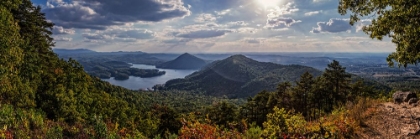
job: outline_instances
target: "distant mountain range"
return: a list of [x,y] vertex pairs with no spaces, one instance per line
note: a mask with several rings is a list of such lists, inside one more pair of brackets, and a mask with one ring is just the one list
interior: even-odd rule
[[263,90],[274,90],[279,83],[286,81],[297,81],[304,72],[308,71],[315,76],[320,76],[322,72],[311,67],[296,65],[282,65],[266,62],[259,62],[242,55],[234,55],[222,60],[216,61],[203,68],[203,69],[190,75],[183,79],[177,79],[171,80],[166,83],[164,88],[170,90],[170,89],[185,90],[192,90],[204,92],[209,95],[218,96],[225,96],[232,98],[242,98],[254,96],[254,95]]
[[54,52],[58,54],[79,54],[84,53],[82,54],[87,53],[97,53],[97,52],[92,50],[86,49],[61,49],[57,48],[52,50],[54,51]]
[[206,61],[190,54],[186,53],[184,53],[176,58],[176,59],[160,64],[156,65],[157,68],[170,69],[200,69],[206,65],[207,64]]
[[[57,53],[60,58],[67,59],[71,58],[76,60],[81,63],[94,62],[115,61],[120,61],[128,63],[139,64],[143,64],[154,65],[159,64],[164,62],[164,60],[151,56],[150,54],[139,51],[125,52],[127,51],[109,52],[97,52],[92,50],[86,49],[56,49],[58,48],[52,50],[56,53]],[[82,65],[85,66],[90,66],[88,65]]]

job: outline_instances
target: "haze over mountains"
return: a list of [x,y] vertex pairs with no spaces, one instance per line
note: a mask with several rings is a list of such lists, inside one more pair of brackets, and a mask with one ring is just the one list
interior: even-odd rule
[[128,52],[118,51],[120,52],[98,52],[87,49],[53,49],[54,52],[57,53],[60,58],[68,59],[71,58],[76,60],[81,63],[86,62],[96,62],[115,61],[119,61],[128,63],[143,64],[148,64],[153,65],[161,63],[165,62],[164,61],[164,60],[154,57],[146,53],[140,51]]
[[[397,87],[401,87],[400,83],[395,83],[395,80],[403,80],[410,79],[405,82],[413,82],[410,80],[419,78],[414,74],[420,74],[420,70],[416,67],[410,66],[406,69],[390,68],[385,61],[386,55],[385,53],[245,53],[246,57],[261,62],[273,62],[270,64],[293,65],[301,65],[314,68],[323,71],[326,67],[328,63],[335,59],[339,61],[347,70],[347,72],[357,75],[357,79],[364,79],[366,83],[377,86],[379,88],[384,88],[389,89],[388,87],[384,87],[383,84],[388,84]],[[162,63],[166,63],[167,68],[174,68],[179,70],[191,68],[191,61],[199,61],[195,63],[203,63],[202,59],[209,63],[212,61],[219,61],[230,57],[234,54],[224,53],[203,53],[190,55],[186,53],[182,54],[160,53],[146,53],[138,51],[134,52],[99,52],[83,49],[54,49],[60,57],[65,58],[73,57],[85,67],[93,67],[91,63],[109,61],[120,61],[128,63],[155,65],[161,65]],[[177,87],[173,87],[178,89],[187,88],[186,90],[190,90],[195,86],[186,86],[181,88]],[[266,80],[271,78],[261,78],[258,80]],[[189,82],[200,82],[189,79]],[[404,75],[402,76],[393,76],[396,74]],[[275,84],[270,81],[267,81],[268,83]],[[169,85],[171,88],[175,85]],[[203,90],[201,87],[197,90]],[[381,81],[381,85],[377,83]],[[266,85],[264,82],[262,85]],[[273,88],[273,86],[267,85]],[[404,84],[403,87],[407,87]]]
[[242,55],[234,55],[222,60],[213,62],[201,70],[190,75],[183,79],[176,79],[168,81],[165,85],[165,89],[193,90],[202,91],[209,95],[218,96],[226,95],[227,97],[234,98],[238,97],[241,98],[253,96],[260,91],[265,90],[274,90],[277,85],[281,82],[288,81],[297,81],[304,72],[308,72],[318,77],[322,72],[316,69],[310,67],[298,65],[282,65],[266,62],[259,62]]

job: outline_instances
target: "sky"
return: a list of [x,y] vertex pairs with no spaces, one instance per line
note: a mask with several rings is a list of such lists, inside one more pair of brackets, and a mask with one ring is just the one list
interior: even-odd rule
[[47,19],[55,24],[53,31],[53,36],[56,43],[54,48],[64,48],[69,49],[84,48],[102,52],[111,51],[139,51],[155,53],[181,53],[185,52],[198,53],[261,52],[390,52],[395,51],[395,45],[387,38],[381,41],[372,39],[360,29],[364,26],[370,24],[371,19],[367,18],[353,26],[349,25],[349,15],[342,16],[337,12],[338,0],[31,0],[34,4],[42,7]]

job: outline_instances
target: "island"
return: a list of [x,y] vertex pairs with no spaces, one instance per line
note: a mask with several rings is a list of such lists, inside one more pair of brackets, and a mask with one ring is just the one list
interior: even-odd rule
[[82,64],[86,72],[91,75],[103,79],[108,79],[112,77],[116,80],[126,80],[131,76],[139,77],[143,78],[147,78],[159,76],[166,74],[166,72],[165,71],[161,71],[157,69],[143,69],[133,68],[131,67],[132,65],[128,63],[120,61],[108,61],[104,62],[94,61],[81,61],[80,63]]

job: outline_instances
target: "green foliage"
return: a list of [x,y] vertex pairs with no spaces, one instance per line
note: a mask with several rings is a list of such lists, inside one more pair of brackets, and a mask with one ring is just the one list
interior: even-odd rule
[[263,123],[264,127],[264,129],[262,132],[262,137],[267,138],[281,138],[285,136],[301,137],[306,132],[305,128],[306,122],[304,118],[301,114],[294,114],[290,111],[286,111],[284,108],[280,109],[276,107],[274,107],[273,111],[274,112],[267,115],[267,121]]
[[[139,104],[144,98],[138,93],[110,85],[85,73],[82,66],[71,58],[67,61],[60,59],[52,52],[51,48],[54,44],[51,35],[51,31],[53,24],[47,21],[40,7],[34,7],[30,0],[15,1],[11,0],[0,1],[0,48],[0,92],[0,114],[2,118],[0,127],[5,127],[1,131],[2,135],[20,138],[44,138],[47,134],[54,138],[62,138],[66,137],[79,138],[95,137],[103,138],[121,136],[141,135],[145,134],[150,136],[156,134],[159,120],[154,119],[152,115],[145,114],[152,102],[146,105],[136,105],[127,103],[135,100]],[[103,118],[91,119],[91,115],[101,115]],[[117,122],[122,127],[110,128]],[[137,130],[148,133],[133,133]]]
[[338,61],[334,60],[333,61],[333,62],[329,64],[322,76],[325,80],[322,81],[322,84],[327,94],[324,98],[326,110],[327,112],[331,112],[335,104],[344,104],[348,97],[349,97],[349,93],[350,89],[349,87],[351,75],[345,72],[346,68],[341,66]]
[[13,107],[10,105],[4,105],[6,106],[1,106],[0,113],[0,123],[2,126],[11,127],[13,126],[13,122],[15,119],[15,115]]
[[[267,114],[272,112],[272,109],[278,104],[276,103],[269,103],[267,102],[272,102],[274,101],[268,99],[273,98],[274,94],[266,91],[263,91],[259,93],[253,98],[249,98],[246,104],[242,106],[241,110],[240,111],[241,118],[247,119],[250,123],[251,123],[255,122],[258,126],[262,126],[262,124],[265,120],[266,122],[266,116]],[[269,104],[276,104],[274,105],[267,105]]]
[[418,18],[420,10],[420,2],[415,0],[390,0],[386,1],[380,0],[339,0],[338,12],[343,15],[344,15],[351,11],[350,18],[350,24],[352,25],[357,22],[363,20],[362,17],[374,17],[370,25],[363,27],[363,31],[371,37],[381,40],[386,36],[392,38],[392,42],[397,45],[396,50],[397,51],[390,54],[387,59],[389,65],[394,67],[394,61],[398,63],[399,66],[403,65],[405,67],[409,64],[417,64],[420,60],[420,48],[419,50],[420,41],[418,41],[418,33],[420,30],[420,18]]
[[207,115],[210,120],[217,125],[219,125],[223,127],[228,127],[230,123],[232,123],[237,120],[238,115],[236,106],[230,103],[224,101],[216,104],[207,109],[206,112]]
[[17,0],[7,0],[0,2],[0,53],[0,100],[4,100],[4,103],[15,104],[23,107],[28,106],[34,106],[33,101],[25,99],[34,95],[25,93],[30,93],[30,88],[25,85],[28,85],[19,78],[20,71],[18,69],[23,62],[23,51],[21,47],[25,45],[25,41],[21,37],[19,33],[20,28],[17,21],[14,19],[13,15],[12,10],[17,9],[21,2]]
[[94,123],[93,126],[94,131],[96,134],[95,133],[95,138],[105,138],[108,134],[108,130],[106,125],[101,116],[98,116],[94,115],[93,118]]
[[245,136],[248,139],[258,139],[260,138],[262,133],[262,129],[254,123],[252,124],[251,124],[249,129],[246,131]]
[[302,112],[304,117],[308,117],[311,113],[310,112],[310,108],[314,106],[315,98],[314,90],[315,80],[313,77],[313,75],[308,72],[304,72],[306,73],[302,74],[300,79],[297,83],[296,81],[296,87],[293,88],[295,93],[291,96],[293,96],[291,99],[294,104],[295,111]]
[[180,130],[178,139],[193,139],[212,138],[223,138],[238,139],[242,138],[242,137],[241,133],[237,131],[232,129],[228,129],[220,128],[217,126],[212,125],[207,123],[201,123],[198,121],[190,121],[184,120],[182,121],[183,125]]
[[167,133],[177,133],[179,128],[181,127],[181,123],[178,117],[179,117],[179,115],[172,107],[156,105],[152,107],[152,112],[155,117],[157,117],[160,122],[159,121],[158,129],[157,129],[159,134],[162,136]]
[[137,130],[142,132],[146,137],[155,137],[153,136],[160,134],[158,133],[159,125],[160,121],[159,121],[158,117],[156,117],[150,112],[149,112],[145,114],[140,121],[139,126],[138,124]]
[[349,74],[345,72],[345,68],[341,67],[338,62],[334,60],[320,77],[314,78],[311,74],[307,72],[302,75],[299,81],[297,81],[295,86],[288,82],[283,82],[277,86],[277,91],[273,92],[262,91],[252,98],[249,98],[247,103],[241,107],[240,112],[243,118],[247,119],[250,122],[256,122],[256,124],[261,126],[264,121],[266,121],[265,117],[268,113],[272,113],[273,107],[284,108],[287,110],[293,110],[297,113],[301,113],[305,118],[306,120],[315,119],[332,112],[337,107],[341,107],[349,101],[355,101],[359,97],[369,97],[376,98],[380,96],[381,92],[367,86],[360,80],[354,83],[351,82]]
[[285,135],[288,131],[288,128],[286,123],[286,119],[288,119],[290,113],[285,110],[284,108],[280,109],[276,107],[275,106],[273,110],[274,112],[267,115],[267,121],[263,123],[264,129],[262,135],[265,138],[275,139],[276,138],[281,138],[284,133]]
[[49,129],[48,130],[46,135],[47,139],[58,139],[63,138],[63,129],[59,126],[55,126]]

